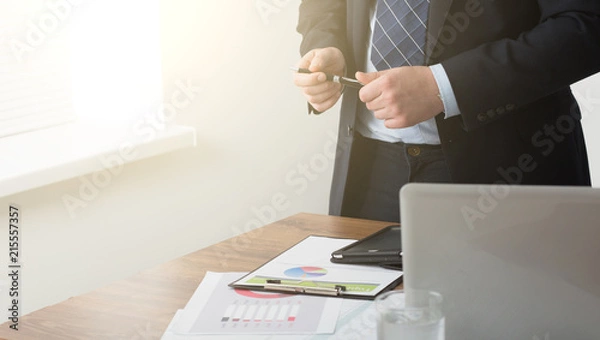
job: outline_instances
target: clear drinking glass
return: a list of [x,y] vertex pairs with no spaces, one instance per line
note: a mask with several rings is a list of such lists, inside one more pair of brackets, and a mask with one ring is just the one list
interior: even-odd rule
[[445,320],[442,311],[442,296],[436,292],[424,290],[398,290],[386,292],[380,295],[375,299],[375,307],[377,311],[377,340],[384,340],[399,339],[406,340],[414,339],[423,340],[443,340],[444,336]]

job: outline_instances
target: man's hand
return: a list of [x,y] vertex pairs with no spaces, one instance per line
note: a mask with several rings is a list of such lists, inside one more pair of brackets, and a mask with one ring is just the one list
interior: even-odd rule
[[356,78],[365,85],[359,92],[360,99],[365,103],[368,109],[374,112],[374,116],[378,119],[384,120],[384,125],[389,128],[403,128],[413,126],[435,116],[444,110],[443,103],[438,95],[438,86],[429,67],[423,66],[415,66],[413,67],[402,67],[371,73],[356,72]]
[[306,68],[314,73],[309,74],[295,73],[293,81],[295,85],[299,87],[309,103],[318,111],[323,112],[333,107],[341,95],[341,85],[333,82],[327,81],[324,72],[337,75],[343,76],[345,69],[345,60],[340,50],[333,47],[315,49],[310,51],[302,57],[300,61],[296,66],[300,68]]

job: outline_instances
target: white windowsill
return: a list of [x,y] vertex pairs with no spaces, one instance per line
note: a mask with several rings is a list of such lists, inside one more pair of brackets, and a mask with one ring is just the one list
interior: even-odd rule
[[195,129],[187,126],[171,126],[161,131],[149,129],[144,130],[144,135],[136,136],[125,129],[116,129],[112,126],[100,126],[96,124],[72,123],[8,137],[0,138],[0,197],[8,196],[64,180],[91,173],[111,167],[115,168],[128,163],[185,148],[195,146]]

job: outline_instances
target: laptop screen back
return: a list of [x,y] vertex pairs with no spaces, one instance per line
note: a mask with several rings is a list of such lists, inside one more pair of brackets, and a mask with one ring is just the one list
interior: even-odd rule
[[447,339],[600,339],[600,189],[561,187],[501,186],[438,184],[409,184],[401,190],[402,239],[405,287],[435,290],[444,296]]

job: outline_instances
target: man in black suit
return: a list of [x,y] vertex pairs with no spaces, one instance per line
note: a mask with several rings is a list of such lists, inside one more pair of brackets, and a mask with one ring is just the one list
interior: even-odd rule
[[[423,3],[413,0],[302,0],[298,29],[303,36],[299,66],[310,69],[313,74],[295,74],[294,81],[309,101],[309,110],[317,114],[331,108],[341,96],[342,85],[326,81],[323,72],[357,77],[365,86],[360,90],[345,88],[342,102],[336,159],[330,201],[330,214],[398,221],[398,191],[403,184],[411,181],[434,182],[561,185],[590,185],[587,155],[580,119],[581,113],[570,89],[570,84],[600,71],[600,0],[427,0]],[[381,9],[401,2],[426,28],[425,44],[420,44],[425,58],[421,64],[410,63],[386,69],[373,68],[377,27],[385,26],[376,18]],[[426,16],[415,12],[423,6],[429,7]],[[401,42],[395,42],[398,51],[402,54]],[[394,13],[398,19],[406,13]],[[408,37],[417,45],[417,38]]]

